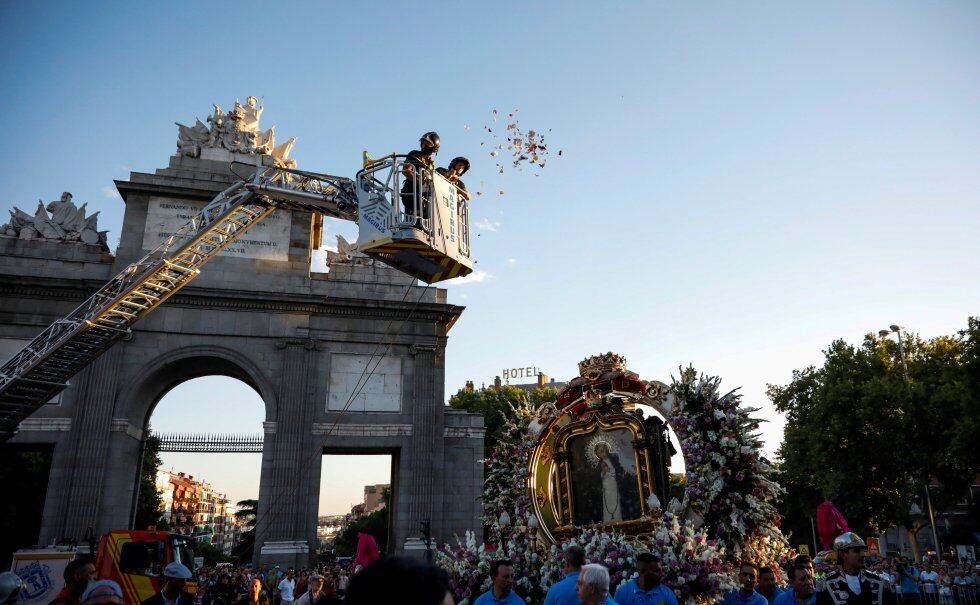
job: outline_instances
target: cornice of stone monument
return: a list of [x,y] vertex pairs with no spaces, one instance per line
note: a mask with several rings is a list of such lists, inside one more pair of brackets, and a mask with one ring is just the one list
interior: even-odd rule
[[296,136],[277,146],[275,142],[275,126],[263,131],[260,127],[260,119],[264,108],[254,96],[248,96],[244,105],[236,100],[231,111],[225,113],[218,104],[213,105],[213,111],[206,119],[207,125],[197,117],[195,125],[191,127],[178,123],[177,156],[226,161],[241,159],[235,156],[255,156],[259,165],[296,168],[296,161],[288,157],[296,141]]
[[27,240],[45,240],[69,243],[81,243],[100,247],[103,251],[108,252],[107,231],[98,231],[98,211],[90,215],[86,215],[87,203],[78,208],[72,201],[72,193],[64,192],[59,200],[53,201],[46,205],[40,199],[33,216],[16,207],[10,211],[10,221],[0,227],[0,235]]

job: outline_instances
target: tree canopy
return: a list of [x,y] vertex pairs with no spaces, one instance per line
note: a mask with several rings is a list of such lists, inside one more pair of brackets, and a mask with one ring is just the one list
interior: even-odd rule
[[913,506],[923,509],[925,483],[930,482],[934,508],[939,512],[963,496],[980,468],[980,453],[974,445],[980,442],[980,319],[970,318],[966,329],[954,335],[923,340],[914,334],[904,334],[905,359],[908,367],[908,383],[905,379],[899,344],[893,336],[867,335],[859,347],[837,339],[824,352],[824,364],[794,371],[790,382],[783,386],[769,385],[768,395],[787,420],[783,442],[778,451],[783,485],[788,488],[783,507],[790,528],[809,536],[809,517],[825,496],[836,503],[856,531],[880,531],[892,525],[904,525],[914,529],[926,524]]
[[454,408],[483,414],[486,432],[485,443],[485,452],[488,456],[495,445],[504,426],[506,418],[511,409],[527,399],[533,408],[543,403],[556,400],[558,389],[547,387],[539,387],[529,393],[511,385],[503,385],[499,388],[493,387],[476,390],[462,389],[450,398],[449,405]]
[[389,528],[389,521],[391,512],[389,507],[390,493],[389,488],[382,491],[382,501],[384,506],[359,519],[353,519],[343,527],[333,541],[334,556],[351,556],[355,554],[358,542],[358,533],[363,532],[373,536],[381,553],[386,553]]
[[134,525],[135,529],[146,529],[151,526],[157,526],[161,516],[162,499],[156,485],[156,477],[161,465],[161,460],[159,454],[160,442],[159,438],[150,434],[146,440],[140,475],[139,494]]
[[257,499],[249,499],[236,502],[237,509],[234,515],[237,521],[242,524],[242,530],[235,545],[233,547],[232,555],[239,563],[247,563],[251,561],[253,557],[255,540],[258,503]]

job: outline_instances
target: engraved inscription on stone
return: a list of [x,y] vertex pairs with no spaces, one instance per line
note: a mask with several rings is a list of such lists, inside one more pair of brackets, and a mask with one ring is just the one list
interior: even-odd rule
[[[350,402],[349,411],[358,412],[399,412],[401,408],[402,370],[402,359],[398,357],[380,357],[368,355],[333,353],[331,357],[330,385],[327,406],[328,411],[340,411]],[[351,400],[351,395],[357,393]]]
[[[252,228],[222,252],[220,256],[279,261],[288,261],[291,215],[287,211],[277,210]],[[204,207],[205,203],[166,198],[152,198],[148,205],[143,241],[143,249],[151,250],[161,244],[178,229],[190,220]]]

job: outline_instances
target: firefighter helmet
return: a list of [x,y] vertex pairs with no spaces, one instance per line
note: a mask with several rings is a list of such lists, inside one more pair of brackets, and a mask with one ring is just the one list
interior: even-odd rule
[[470,168],[470,163],[468,159],[464,157],[460,156],[453,159],[449,164],[450,171],[459,163],[464,163],[464,168],[463,173],[467,172]]
[[430,147],[434,148],[437,153],[441,142],[438,133],[431,131],[424,134],[420,139],[420,144],[423,148]]

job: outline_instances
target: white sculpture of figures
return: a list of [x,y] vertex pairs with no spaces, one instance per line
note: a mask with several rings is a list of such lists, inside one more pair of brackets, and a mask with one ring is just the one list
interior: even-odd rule
[[357,251],[355,246],[349,242],[341,235],[337,235],[337,252],[327,250],[327,265],[330,266],[341,264],[345,264],[361,266],[373,266],[375,263],[374,259],[368,257],[364,254]]
[[21,239],[45,239],[69,242],[81,242],[92,245],[99,245],[108,252],[107,231],[98,231],[97,224],[98,212],[86,217],[87,203],[78,208],[72,201],[72,193],[64,192],[59,200],[52,201],[46,206],[39,199],[37,208],[33,217],[16,207],[10,211],[10,222],[0,227],[0,234]]
[[176,122],[178,129],[177,152],[179,156],[200,157],[203,148],[224,149],[235,153],[265,155],[270,156],[273,164],[280,167],[292,168],[297,165],[288,155],[295,141],[295,137],[279,146],[275,145],[275,131],[274,127],[264,131],[260,129],[260,119],[264,109],[254,96],[248,96],[245,105],[236,100],[232,110],[226,113],[217,105],[213,106],[214,112],[206,118],[207,124],[197,119],[194,127],[189,127]]
[[193,157],[199,156],[201,146],[207,144],[211,136],[211,133],[207,126],[197,119],[194,127],[188,127],[177,123],[178,129],[178,154]]

